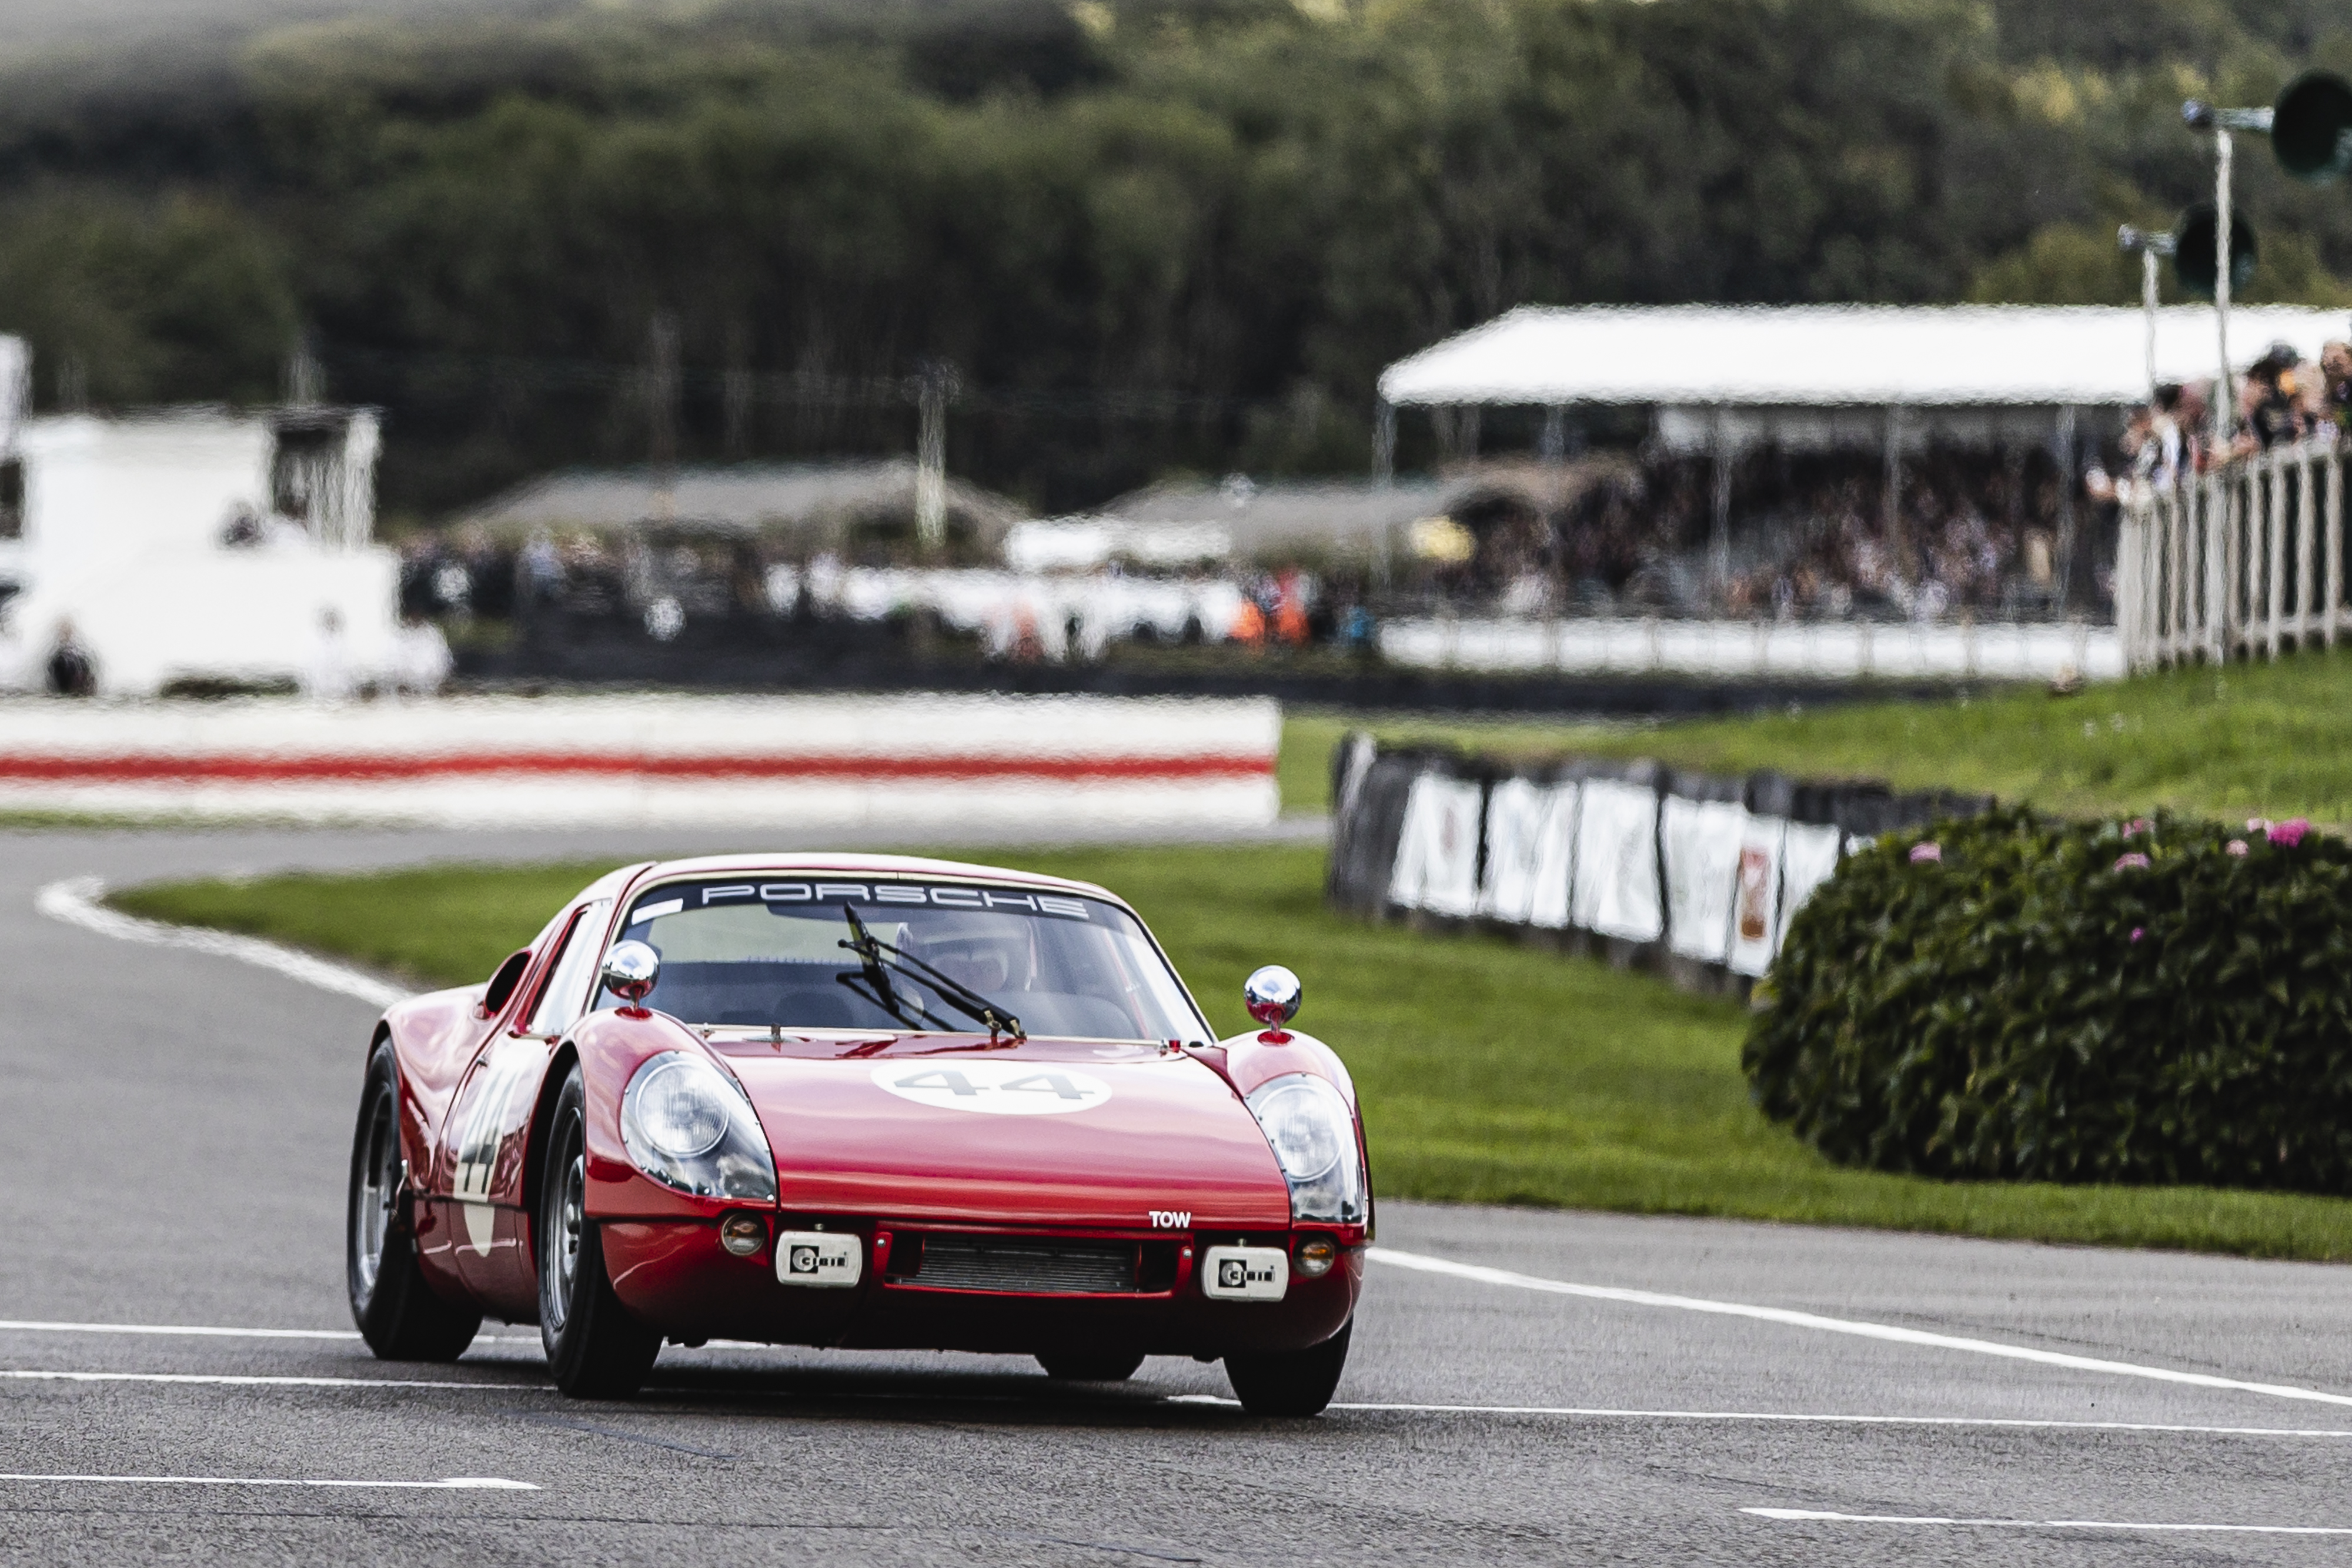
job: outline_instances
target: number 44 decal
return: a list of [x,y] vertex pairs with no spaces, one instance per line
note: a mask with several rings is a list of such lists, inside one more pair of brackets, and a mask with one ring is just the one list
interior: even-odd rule
[[899,1098],[936,1108],[992,1114],[1035,1115],[1086,1111],[1112,1098],[1111,1087],[1097,1077],[1074,1069],[1020,1062],[914,1063],[902,1061],[879,1063],[871,1073],[875,1085]]
[[[935,1068],[895,1081],[894,1087],[902,1090],[929,1089],[942,1090],[959,1096],[975,1096],[982,1092],[983,1086],[974,1084],[960,1068]],[[1006,1082],[987,1086],[999,1092],[1044,1092],[1076,1101],[1087,1098],[1066,1072],[1039,1071]]]

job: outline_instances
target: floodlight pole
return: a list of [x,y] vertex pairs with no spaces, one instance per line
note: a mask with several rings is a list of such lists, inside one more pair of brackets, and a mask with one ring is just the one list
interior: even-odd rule
[[2118,229],[2118,247],[2126,252],[2136,251],[2141,256],[2145,365],[2151,407],[2156,400],[2158,384],[2157,350],[2159,291],[2158,257],[2171,256],[2176,247],[2173,236],[2166,232],[2143,231],[2126,224]]
[[2269,107],[2220,109],[2191,99],[2182,105],[2183,120],[2192,129],[2211,129],[2215,138],[2216,275],[2214,291],[2220,365],[2213,412],[2216,454],[2226,450],[2234,421],[2234,386],[2228,340],[2232,245],[2232,132],[2243,131],[2269,133],[2274,114]]
[[2216,272],[2214,287],[2219,364],[2218,395],[2215,402],[2216,454],[2225,454],[2231,439],[2235,395],[2229,346],[2231,255],[2233,137],[2227,124],[2217,124],[2215,131],[2216,158]]

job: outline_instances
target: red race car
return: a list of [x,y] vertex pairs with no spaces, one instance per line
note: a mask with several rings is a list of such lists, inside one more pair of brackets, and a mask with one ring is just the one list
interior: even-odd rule
[[1299,1005],[1297,977],[1273,967],[1250,977],[1246,1001],[1265,1030],[1219,1041],[1153,938],[1128,905],[1099,887],[993,868],[906,857],[793,855],[694,860],[625,867],[589,885],[482,986],[421,996],[391,1008],[373,1039],[351,1163],[347,1253],[350,1301],[366,1343],[385,1359],[455,1359],[487,1315],[539,1325],[557,1385],[574,1396],[624,1397],[642,1385],[665,1339],[692,1346],[714,1338],[856,1348],[932,1348],[1032,1354],[1056,1378],[1121,1380],[1150,1354],[1222,1359],[1243,1406],[1259,1415],[1312,1416],[1328,1404],[1343,1366],[1373,1211],[1351,1079],[1333,1051],[1285,1027]]

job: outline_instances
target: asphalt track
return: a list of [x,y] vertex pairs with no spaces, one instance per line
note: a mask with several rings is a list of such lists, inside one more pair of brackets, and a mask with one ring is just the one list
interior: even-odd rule
[[2352,1275],[2341,1269],[1685,1220],[1386,1205],[1350,1368],[1333,1410],[1312,1423],[1257,1422],[1233,1406],[1218,1368],[1154,1359],[1130,1385],[1063,1389],[1011,1359],[709,1348],[666,1352],[647,1396],[617,1406],[567,1403],[546,1387],[534,1329],[496,1327],[455,1367],[377,1364],[352,1336],[339,1283],[342,1186],[367,1004],[212,955],[129,945],[36,915],[37,888],[88,873],[117,883],[203,871],[741,845],[412,833],[0,833],[0,1560],[35,1562],[1057,1563],[2326,1563],[2352,1557]]

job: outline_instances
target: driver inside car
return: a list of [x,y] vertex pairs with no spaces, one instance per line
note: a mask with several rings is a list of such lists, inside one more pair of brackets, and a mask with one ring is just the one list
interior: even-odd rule
[[1030,989],[1034,970],[1031,935],[1024,929],[1005,930],[1000,923],[992,923],[996,928],[958,924],[927,930],[910,925],[902,942],[903,949],[959,984],[988,997]]

